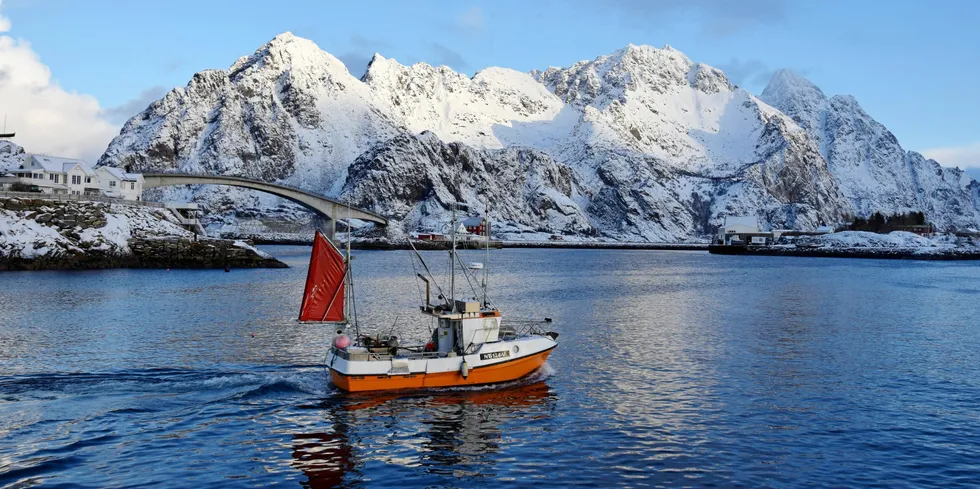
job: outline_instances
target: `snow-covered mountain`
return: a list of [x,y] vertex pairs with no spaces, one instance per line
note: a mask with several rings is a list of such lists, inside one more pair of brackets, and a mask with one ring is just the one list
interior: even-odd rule
[[[556,232],[630,240],[666,241],[703,239],[728,215],[757,215],[770,226],[804,228],[842,222],[850,215],[878,208],[855,204],[853,179],[838,179],[834,162],[847,160],[829,152],[823,129],[815,132],[810,109],[794,110],[792,96],[766,98],[782,111],[730,83],[720,70],[692,61],[672,47],[633,46],[569,67],[526,73],[491,67],[469,77],[446,68],[420,64],[405,66],[376,54],[362,78],[355,78],[341,62],[311,42],[286,33],[225,69],[197,73],[185,88],[177,88],[128,121],[98,164],[131,167],[132,171],[167,170],[229,174],[293,184],[387,214],[402,225],[391,226],[393,232],[433,227],[445,219],[449,201],[464,201],[481,210],[488,205],[491,219],[510,231]],[[928,180],[918,171],[918,187],[897,182],[912,162],[903,157],[892,164],[883,150],[878,184],[895,183],[895,199],[875,201],[875,205],[901,207],[954,175],[952,169]],[[275,201],[239,190],[213,187],[194,192],[214,209],[268,209]],[[956,195],[959,210],[945,210],[940,199],[924,212],[953,216],[941,222],[976,223],[978,207]],[[927,170],[932,163],[913,163]]]
[[787,70],[781,70],[774,75],[760,98],[793,118],[818,144],[841,190],[850,202],[855,214],[865,216],[878,211],[884,213],[922,211],[940,228],[977,228],[980,221],[980,206],[977,198],[980,185],[958,168],[946,168],[914,151],[905,151],[891,132],[865,112],[853,97],[837,95],[829,98],[817,87],[807,80]]
[[9,141],[0,140],[0,172],[7,170],[18,168],[23,162],[25,155],[24,149],[18,145]]

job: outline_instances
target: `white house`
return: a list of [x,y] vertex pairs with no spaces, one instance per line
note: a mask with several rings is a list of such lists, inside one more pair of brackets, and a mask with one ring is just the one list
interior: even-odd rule
[[16,185],[25,185],[43,193],[74,196],[102,196],[130,200],[141,200],[143,185],[143,175],[124,172],[116,168],[102,167],[95,170],[82,160],[41,155],[30,155],[20,167],[6,172],[13,177],[0,178],[0,187],[5,190],[10,190]]
[[113,167],[100,167],[96,170],[99,186],[103,194],[109,197],[130,200],[141,200],[144,179],[141,174],[128,173]]
[[718,238],[723,240],[727,235],[738,234],[752,234],[759,233],[758,219],[753,216],[730,216],[725,218],[725,222],[724,226],[720,227],[718,231]]
[[728,245],[735,244],[768,244],[779,238],[779,233],[760,231],[757,218],[753,216],[731,216],[725,218],[725,224],[718,229],[717,239],[716,243]]
[[31,155],[19,168],[9,171],[19,179],[19,183],[35,186],[42,192],[47,193],[82,196],[83,195],[101,195],[98,184],[95,180],[96,174],[87,163],[82,160],[41,155]]

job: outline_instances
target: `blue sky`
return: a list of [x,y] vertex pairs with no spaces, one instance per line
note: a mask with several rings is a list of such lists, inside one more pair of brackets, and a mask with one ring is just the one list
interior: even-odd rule
[[75,0],[1,0],[0,13],[10,22],[8,36],[27,42],[63,90],[95,96],[105,116],[117,125],[170,87],[184,85],[196,70],[226,67],[284,30],[314,40],[320,47],[344,60],[357,75],[374,51],[406,63],[421,61],[447,65],[470,74],[486,66],[503,66],[521,70],[567,65],[616,50],[628,44],[672,45],[693,59],[722,68],[733,81],[759,94],[773,69],[792,68],[821,87],[828,94],[853,94],[868,112],[892,130],[907,149],[946,151],[944,164],[980,165],[980,123],[980,28],[980,1],[963,0],[825,1],[767,0],[596,0],[359,2],[298,0],[275,3],[246,0],[105,0],[82,2]]

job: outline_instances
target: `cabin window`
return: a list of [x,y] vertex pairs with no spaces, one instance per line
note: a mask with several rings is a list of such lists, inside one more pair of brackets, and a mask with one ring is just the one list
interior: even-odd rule
[[55,179],[55,175],[51,174],[47,175],[49,176],[49,180],[53,180],[52,181]]
[[76,175],[72,175],[72,179],[71,183],[74,185],[78,185],[81,184],[81,176]]
[[133,183],[135,182],[131,183],[131,190],[134,190],[135,188],[135,183]]
[[91,183],[91,177],[85,177],[85,183]]
[[110,187],[115,187],[116,185],[116,181],[110,181]]

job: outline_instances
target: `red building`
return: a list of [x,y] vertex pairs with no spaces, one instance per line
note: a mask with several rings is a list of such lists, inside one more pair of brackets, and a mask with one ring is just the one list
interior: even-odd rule
[[462,223],[465,228],[469,233],[477,235],[484,235],[487,229],[487,222],[485,218],[477,217],[471,217],[473,218],[468,218],[462,221]]

